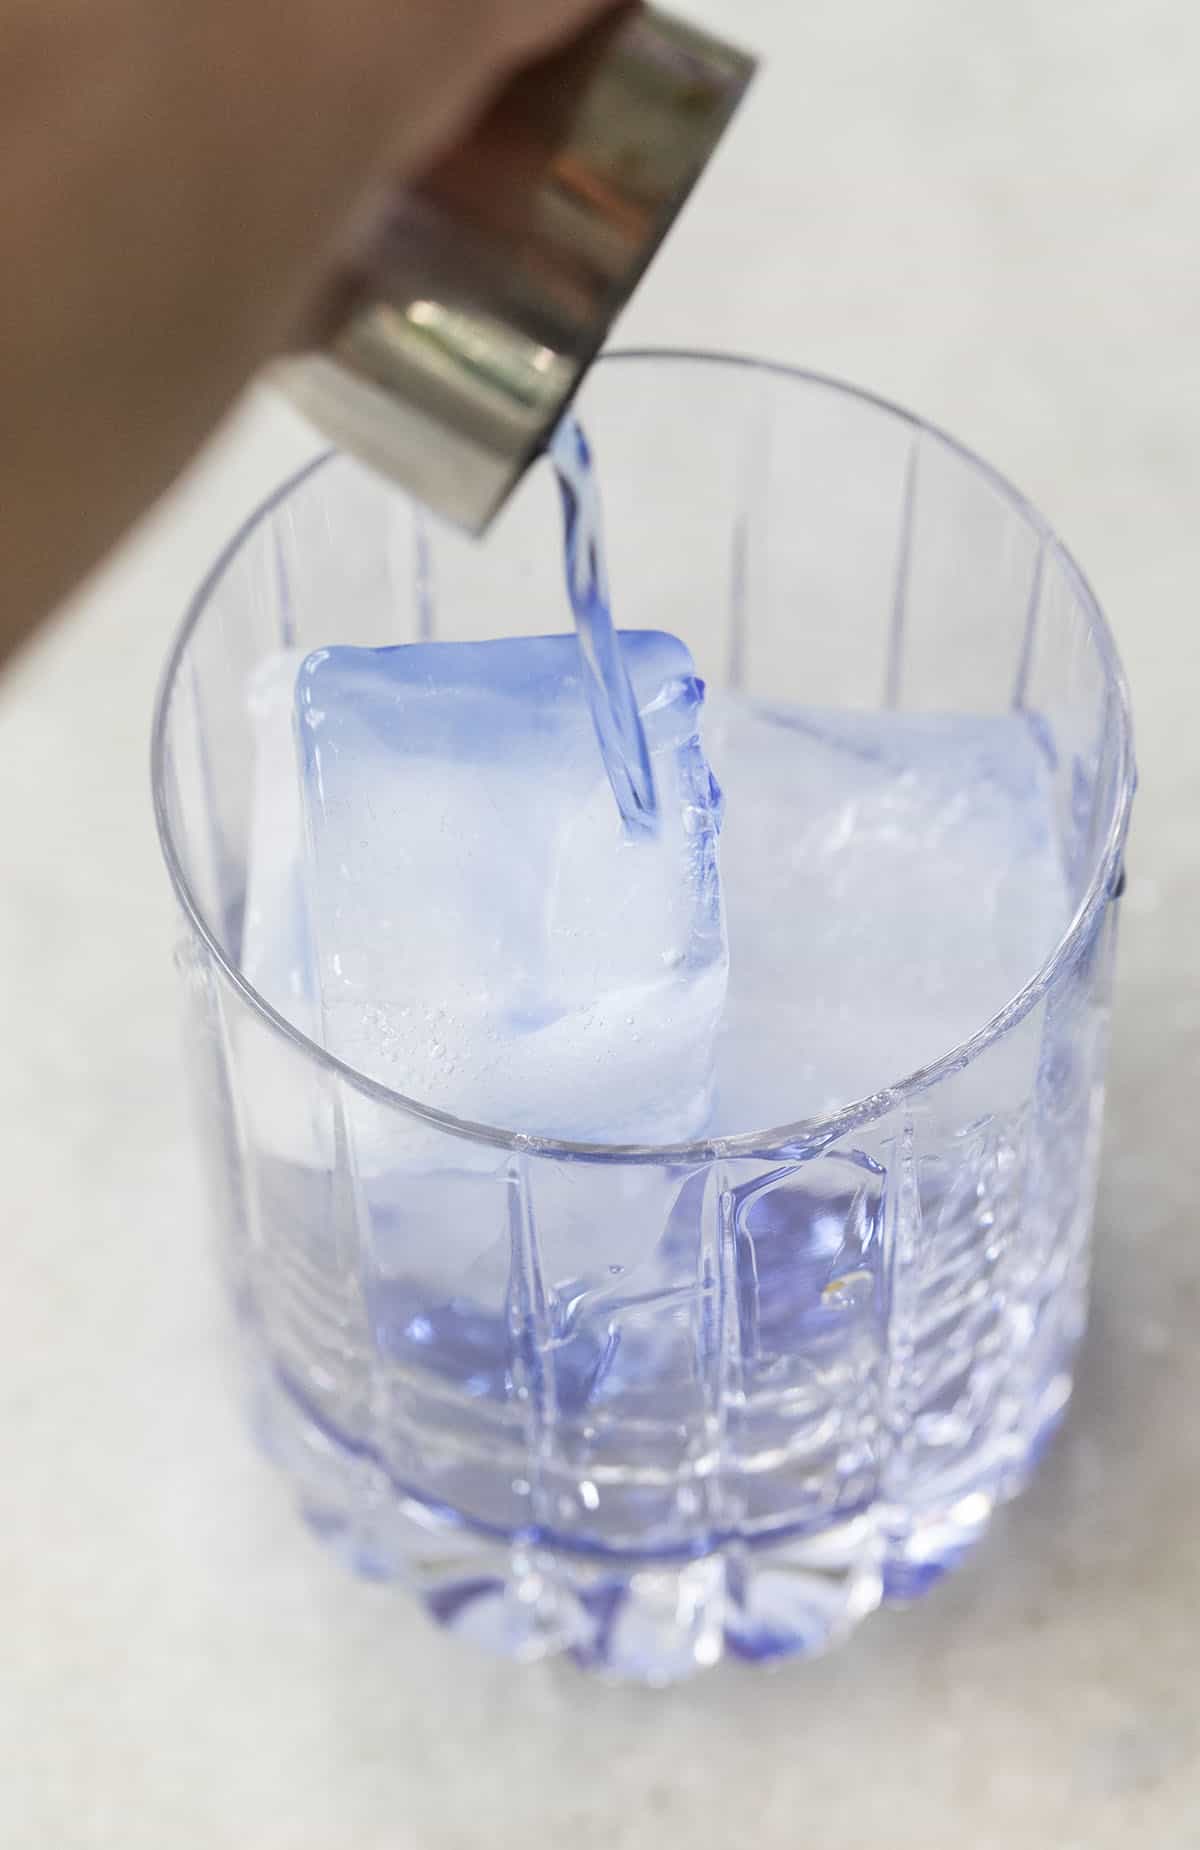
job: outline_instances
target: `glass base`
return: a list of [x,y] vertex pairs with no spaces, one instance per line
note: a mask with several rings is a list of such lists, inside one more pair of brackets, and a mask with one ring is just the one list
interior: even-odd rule
[[1025,1488],[1062,1418],[1070,1392],[1070,1375],[1059,1373],[1043,1400],[1043,1416],[1022,1456],[980,1463],[976,1483],[956,1485],[943,1502],[903,1513],[880,1504],[816,1533],[778,1535],[727,1544],[718,1552],[673,1561],[568,1552],[529,1539],[492,1535],[399,1493],[377,1464],[340,1446],[271,1372],[263,1369],[252,1392],[259,1441],[293,1483],[307,1526],[359,1576],[396,1583],[415,1596],[435,1623],[476,1647],[521,1663],[564,1654],[579,1668],[612,1680],[666,1686],[713,1667],[726,1656],[755,1666],[818,1655],[841,1642],[881,1604],[911,1604],[961,1564],[985,1533],[996,1506]]

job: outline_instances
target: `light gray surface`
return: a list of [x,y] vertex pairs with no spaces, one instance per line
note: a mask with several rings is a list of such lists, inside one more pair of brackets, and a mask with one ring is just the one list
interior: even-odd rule
[[709,0],[706,18],[755,41],[771,61],[751,109],[626,325],[634,338],[743,346],[839,372],[903,399],[948,425],[1010,472],[1059,523],[1111,612],[1133,679],[1144,777],[1126,900],[1095,1323],[1069,1428],[1032,1496],[1003,1518],[974,1563],[918,1611],[881,1616],[838,1658],[769,1678],[732,1670],[662,1698],[586,1686],[562,1670],[517,1673],[456,1650],[380,1589],[351,1584],[304,1534],[247,1442],[225,1383],[224,1332],[187,1137],[174,1029],[170,907],[148,814],[144,752],[152,688],[172,625],[206,558],[255,493],[282,473],[301,442],[281,413],[260,405],[173,507],[0,689],[3,1248],[1,1253],[0,1845],[68,1850],[472,1850],[542,1841],[619,1850],[690,1844],[713,1850],[922,1850],[1200,1846],[1200,1153],[1193,1121],[1200,1062],[1200,725],[1200,120],[1194,98],[1200,28],[1178,0],[845,7],[828,0]]

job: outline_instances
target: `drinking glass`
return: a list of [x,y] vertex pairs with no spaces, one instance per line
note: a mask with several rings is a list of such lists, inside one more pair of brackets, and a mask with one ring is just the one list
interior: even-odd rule
[[880,1071],[870,1093],[823,1120],[799,1120],[784,1089],[768,1123],[673,1148],[573,1145],[463,1121],[387,1090],[322,1051],[304,998],[263,997],[249,951],[256,867],[280,845],[256,778],[256,732],[246,691],[270,659],[327,645],[544,633],[568,628],[554,482],[541,462],[482,545],[456,537],[347,458],[326,456],[284,485],[233,539],[191,606],[167,666],[154,728],[154,789],[163,848],[180,907],[179,953],[207,1174],[258,1427],[312,1527],[364,1573],[397,1581],[445,1628],[520,1659],[564,1650],[585,1668],[662,1683],[732,1655],[755,1662],[820,1650],[887,1599],[910,1600],[955,1565],[1029,1473],[1064,1410],[1085,1315],[1121,854],[1134,784],[1127,698],[1110,634],[1082,574],[1039,514],[991,468],[920,419],[828,379],[727,357],[634,352],[602,361],[578,406],[598,460],[618,621],[682,634],[710,687],[830,709],[1026,713],[1046,738],[1071,921],[1055,948],[996,1017],[917,1073]]

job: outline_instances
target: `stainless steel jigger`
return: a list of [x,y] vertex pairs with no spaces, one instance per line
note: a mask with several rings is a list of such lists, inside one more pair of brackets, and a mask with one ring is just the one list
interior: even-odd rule
[[753,59],[655,9],[638,6],[605,23],[567,51],[530,68],[506,89],[473,136],[418,187],[402,194],[361,270],[347,280],[354,307],[328,350],[287,361],[281,372],[291,398],[328,437],[389,475],[437,513],[475,534],[484,531],[545,444],[708,160],[754,73]]

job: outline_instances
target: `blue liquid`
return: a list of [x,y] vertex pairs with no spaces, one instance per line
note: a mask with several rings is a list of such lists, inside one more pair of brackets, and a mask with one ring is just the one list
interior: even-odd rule
[[567,587],[579,638],[589,702],[601,755],[621,816],[631,834],[654,834],[657,829],[657,809],[652,767],[636,700],[613,622],[607,576],[599,492],[588,442],[576,418],[568,415],[555,434],[550,451],[563,504]]

